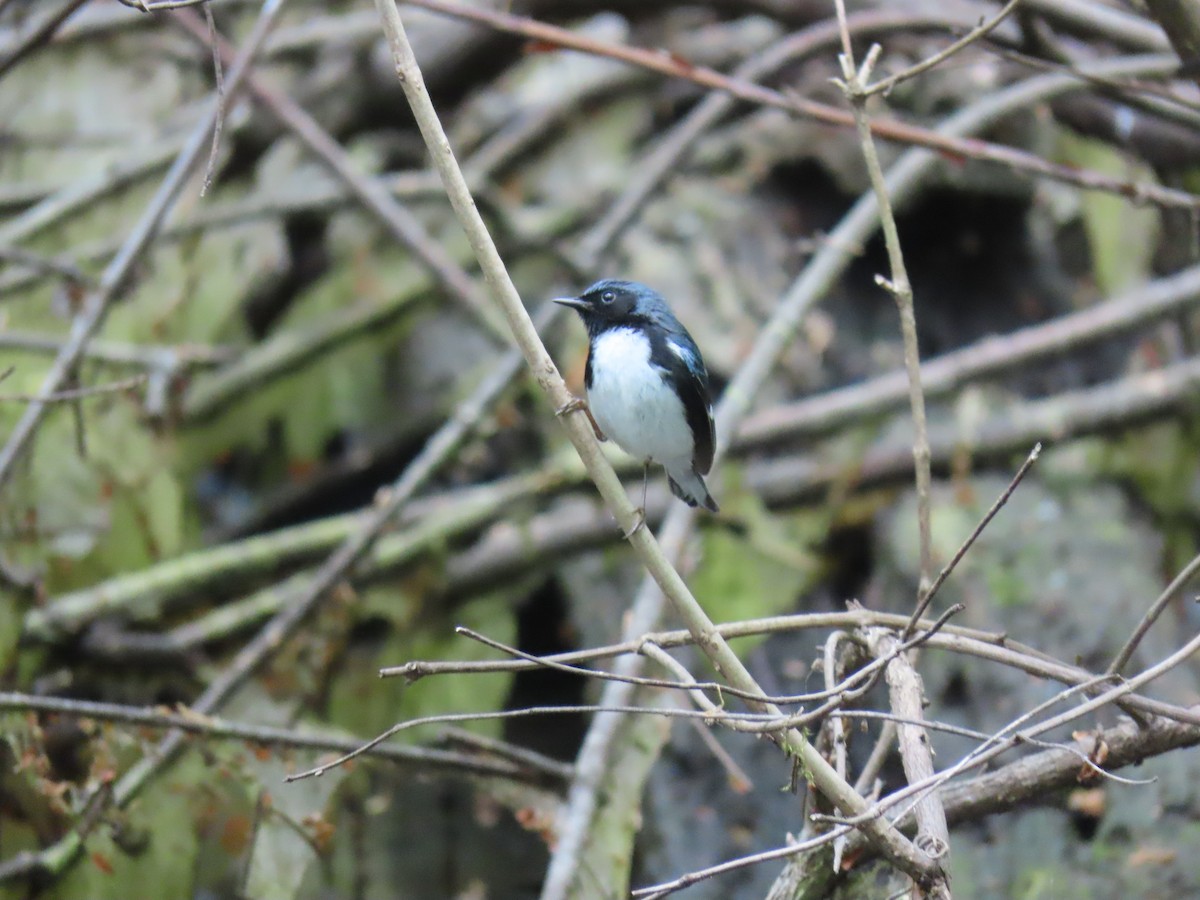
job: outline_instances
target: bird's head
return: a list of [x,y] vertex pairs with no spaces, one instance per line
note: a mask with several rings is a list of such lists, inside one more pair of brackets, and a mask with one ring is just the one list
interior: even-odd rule
[[592,334],[611,327],[634,324],[638,322],[668,324],[675,321],[663,298],[654,290],[640,283],[611,279],[606,279],[597,282],[577,297],[559,298],[553,302],[576,309]]

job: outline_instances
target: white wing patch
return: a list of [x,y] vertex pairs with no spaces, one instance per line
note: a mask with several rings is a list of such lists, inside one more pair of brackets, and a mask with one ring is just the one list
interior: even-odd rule
[[667,343],[668,348],[682,361],[691,368],[695,365],[694,355],[685,347],[669,339]]

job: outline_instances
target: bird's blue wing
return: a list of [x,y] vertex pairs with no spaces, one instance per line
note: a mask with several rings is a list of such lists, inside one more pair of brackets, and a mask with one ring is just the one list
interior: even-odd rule
[[680,327],[679,331],[664,334],[663,348],[658,362],[663,366],[684,406],[685,417],[693,436],[693,467],[699,474],[707,474],[712,466],[715,446],[715,429],[712,412],[707,371],[697,346],[688,333]]

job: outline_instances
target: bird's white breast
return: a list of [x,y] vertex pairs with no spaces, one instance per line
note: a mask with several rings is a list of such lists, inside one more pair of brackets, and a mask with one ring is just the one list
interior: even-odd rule
[[627,453],[641,459],[650,458],[660,463],[690,466],[693,444],[682,403],[663,378],[662,370],[650,364],[650,343],[642,333],[630,329],[613,329],[599,335],[592,345],[592,384],[588,391],[589,406],[601,430]]

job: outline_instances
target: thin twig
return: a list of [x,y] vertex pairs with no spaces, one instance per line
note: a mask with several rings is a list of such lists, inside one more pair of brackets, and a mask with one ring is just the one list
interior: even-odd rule
[[1200,570],[1200,555],[1198,555],[1177,575],[1146,612],[1133,633],[1115,656],[1106,671],[1112,675],[1119,675],[1128,663],[1139,644],[1162,612],[1178,593]]
[[[930,588],[932,573],[931,486],[930,449],[920,371],[920,362],[913,296],[887,186],[875,146],[867,110],[866,84],[881,47],[873,45],[860,69],[856,69],[843,0],[835,2],[844,45],[840,59],[843,91],[851,105],[869,178],[876,197],[892,277],[876,276],[876,281],[893,295],[899,311],[914,433],[913,450],[917,498],[920,568],[916,605],[919,609]],[[919,828],[916,846],[937,864],[931,883],[922,886],[932,897],[950,899],[948,877],[938,861],[950,851],[949,836],[944,810],[932,792],[917,808]],[[923,711],[922,680],[904,654],[896,653],[885,669],[893,713],[907,718],[920,719]],[[934,772],[931,750],[924,728],[905,725],[898,727],[900,754],[908,782],[920,781]],[[891,656],[903,638],[897,639],[889,631],[868,631],[868,641],[875,656]],[[835,844],[835,861],[840,862],[841,847]]]
[[[923,781],[935,774],[932,752],[924,720],[924,687],[920,675],[904,654],[895,652],[898,639],[892,632],[879,629],[870,629],[866,633],[869,649],[878,657],[882,655],[892,657],[885,674],[889,689],[889,700],[892,711],[899,719],[897,732],[899,751],[906,779],[911,784]],[[949,833],[944,809],[933,791],[923,797],[916,810],[918,833],[915,844],[933,859],[940,860],[950,852]],[[932,888],[937,896],[949,898],[949,887],[943,883]]]
[[106,384],[60,391],[49,395],[27,394],[0,394],[0,402],[34,402],[49,403],[71,402],[109,394],[127,392],[145,383],[148,378],[145,374]]
[[[827,686],[825,690],[791,695],[767,695],[757,692],[749,692],[715,682],[700,682],[691,676],[677,680],[657,679],[568,665],[550,658],[526,653],[462,626],[457,626],[455,632],[540,667],[575,675],[639,686],[698,692],[712,692],[754,702],[774,704],[778,706],[793,705],[842,697],[852,690],[863,692],[867,688],[862,688],[876,669],[881,669],[884,663],[880,661],[854,672],[843,682]],[[961,610],[962,606],[948,610],[928,629],[907,644],[905,649],[916,646],[941,629],[949,616]],[[708,698],[697,697],[695,702],[717,708]],[[381,671],[382,678],[397,674],[395,669],[385,669]],[[638,653],[647,654],[647,647],[638,647]],[[663,658],[656,653],[653,658],[661,663]]]
[[[0,691],[0,710],[12,712],[34,711],[164,729],[175,729],[212,738],[248,741],[260,745],[324,751],[346,752],[359,746],[360,740],[339,735],[308,732],[232,721],[201,714],[186,707],[173,711],[161,708],[151,709],[132,706]],[[408,746],[373,747],[369,755],[397,762],[440,768],[458,769],[473,774],[540,780],[555,783],[569,778],[570,768],[558,763],[547,765],[536,756],[507,761],[437,749]]]
[[873,786],[883,766],[886,762],[896,738],[896,722],[885,720],[870,754],[855,782],[855,789],[866,797],[872,792]]
[[[367,210],[372,213],[400,244],[408,248],[448,292],[483,328],[484,333],[499,346],[508,346],[509,340],[503,324],[472,279],[442,245],[431,236],[420,220],[375,179],[364,177],[341,145],[329,135],[310,114],[285,94],[252,74],[247,80],[247,89],[256,102],[293,133],[350,191]],[[183,10],[174,19],[194,38],[208,44],[209,37],[203,24],[192,10]],[[218,36],[211,49],[217,57],[228,59],[233,50]]]
[[880,46],[874,44],[860,70],[856,70],[850,33],[847,26],[844,0],[836,0],[837,17],[841,27],[843,51],[840,57],[843,91],[852,108],[868,176],[878,204],[880,221],[891,272],[890,279],[877,275],[875,280],[893,296],[899,311],[914,433],[913,444],[919,539],[919,584],[917,594],[918,606],[928,591],[932,577],[931,486],[929,443],[912,287],[908,275],[886,182],[876,149],[866,105],[865,87]]
[[[104,321],[111,303],[127,287],[134,267],[150,244],[198,161],[218,112],[216,103],[193,130],[159,188],[117,255],[106,268],[97,287],[85,298],[73,324],[72,332],[43,381],[39,395],[54,394],[77,367],[88,342]],[[14,474],[16,461],[26,449],[48,408],[46,402],[36,401],[30,404],[0,450],[0,489]],[[286,0],[265,0],[259,17],[242,53],[229,73],[228,94],[231,99],[236,96],[257,52]]]
[[79,9],[89,0],[66,0],[61,6],[46,16],[44,20],[36,25],[31,32],[0,61],[0,78],[4,77],[22,60],[39,47],[48,42],[59,28]]
[[999,496],[968,537],[958,549],[950,561],[941,571],[914,611],[909,624],[905,629],[903,635],[907,635],[924,614],[936,593],[995,516],[1007,502],[1039,456],[1043,445],[1039,442],[1034,447],[1008,485]]
[[935,67],[972,44],[987,36],[1013,13],[1021,0],[1009,0],[1003,8],[991,19],[983,23],[947,47],[930,57],[902,71],[863,88],[863,98],[879,93],[888,93],[897,84],[921,74]]
[[828,832],[806,841],[799,842],[783,847],[741,857],[737,859],[706,868],[694,871],[670,881],[634,890],[631,896],[644,900],[657,900],[702,881],[730,872],[767,862],[785,859],[817,849],[851,832],[851,828],[847,826],[838,826]]
[[[530,654],[481,634],[465,626],[457,626],[454,633],[464,636],[505,653],[517,659],[522,659],[551,670],[584,677],[588,677],[646,687],[657,687],[676,690],[693,691],[711,691],[724,693],[749,700],[780,703],[780,698],[769,697],[757,692],[749,693],[715,682],[699,682],[694,679],[680,680],[657,679],[613,673],[565,664],[546,657]],[[381,671],[383,678],[395,673],[389,668]],[[818,699],[810,695],[792,702],[804,702],[809,699]]]
[[[921,362],[921,381],[926,397],[946,395],[978,379],[1015,371],[1054,355],[1076,351],[1095,342],[1183,313],[1200,303],[1200,266],[1193,266],[1171,275],[1139,286],[1105,302],[1006,334],[988,337],[957,350]],[[750,416],[741,430],[741,438],[755,445],[778,439],[800,440],[828,432],[838,426],[892,410],[907,400],[909,383],[905,371],[896,371],[850,386],[825,392],[792,404],[768,408]]]
[[[482,721],[503,720],[551,715],[612,714],[630,714],[705,720],[712,719],[714,714],[699,710],[650,706],[634,706],[612,707],[594,704],[527,706],[518,709],[439,714],[416,718],[397,723],[382,733],[336,758],[304,771],[287,775],[284,780],[288,782],[322,776],[332,769],[337,768],[378,746],[401,732],[418,727]],[[762,725],[770,721],[769,715],[761,713],[731,713],[722,711],[719,717],[734,722]]]
[[[847,731],[845,721],[837,712],[832,712],[823,726],[831,731],[830,738],[833,746],[835,769],[844,780],[848,777]],[[833,689],[837,682],[837,648],[840,641],[849,639],[849,634],[840,630],[835,630],[828,637],[824,645],[823,674],[827,690]],[[833,869],[840,872],[842,859],[846,844],[846,836],[842,835],[833,842]]]
[[[572,397],[534,329],[473,200],[428,94],[394,0],[376,0],[400,82],[448,195],[496,300],[500,305],[540,387],[556,409],[564,407]],[[639,517],[611,467],[600,452],[597,440],[584,416],[570,415],[561,417],[570,438],[609,508],[613,511],[638,556],[693,631],[721,674],[742,690],[759,690],[753,678],[725,643],[647,528],[635,529]],[[803,760],[821,790],[842,809],[862,807],[864,801],[841,779],[798,731],[792,730],[782,737],[789,750]],[[924,878],[926,866],[913,852],[911,846],[890,827],[871,828],[872,835],[884,848],[889,858],[916,878]],[[778,714],[767,705],[765,713]]]
[[[740,81],[708,68],[694,65],[661,52],[603,42],[540,21],[480,7],[472,7],[449,0],[408,0],[409,4],[457,18],[478,22],[497,30],[573,50],[608,57],[731,94],[744,101],[780,109],[827,124],[853,128],[854,117],[843,110],[795,95]],[[1194,208],[1200,205],[1199,196],[1149,183],[1135,184],[1094,171],[1076,169],[1015,148],[976,140],[961,140],[940,129],[936,132],[896,120],[876,120],[871,123],[872,133],[883,139],[937,151],[953,159],[978,159],[1087,189],[1113,193],[1158,205]],[[1159,53],[1154,58],[1155,68],[1166,73],[1178,67],[1178,57]]]
[[[921,643],[930,647],[973,656],[1068,685],[1079,685],[1097,679],[1096,675],[1012,640],[1007,636],[946,624],[939,634],[926,634]],[[909,616],[855,608],[849,612],[788,615],[729,623],[718,626],[725,639],[767,635],[811,628],[861,629],[876,626],[898,629],[905,627]],[[667,648],[686,646],[695,642],[689,631],[645,632],[637,639],[602,647],[556,654],[547,658],[562,662],[582,662],[640,652],[644,642]],[[432,674],[529,670],[541,664],[521,660],[478,662],[413,662],[382,673],[404,675],[413,680]],[[1191,724],[1200,724],[1199,711],[1136,695],[1126,699],[1130,706],[1152,716],[1160,716]],[[938,623],[924,620],[921,627],[930,630]]]
[[226,115],[224,79],[222,62],[217,42],[217,31],[210,0],[205,0],[202,5],[210,39],[214,74],[217,109],[209,155],[199,193],[202,198],[207,194],[212,182],[219,154],[221,136]]

